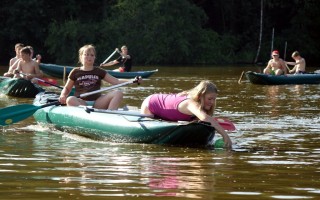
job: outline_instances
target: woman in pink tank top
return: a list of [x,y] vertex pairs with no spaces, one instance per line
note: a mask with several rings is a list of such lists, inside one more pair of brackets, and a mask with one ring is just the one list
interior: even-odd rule
[[222,127],[214,120],[212,116],[215,108],[218,91],[216,86],[211,82],[207,80],[200,82],[197,86],[187,91],[182,92],[177,94],[154,94],[146,98],[143,102],[141,106],[141,114],[152,114],[162,119],[170,121],[191,121],[196,118],[202,121],[209,122],[223,138],[226,147],[231,148],[232,143],[228,135]]

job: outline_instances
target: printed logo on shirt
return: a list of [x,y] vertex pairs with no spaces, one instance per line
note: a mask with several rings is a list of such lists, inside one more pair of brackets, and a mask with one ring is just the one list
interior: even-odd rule
[[95,75],[83,75],[85,76],[81,76],[77,78],[77,80],[79,84],[79,86],[83,86],[86,87],[91,86],[97,84],[97,83],[100,79],[99,80],[99,76]]

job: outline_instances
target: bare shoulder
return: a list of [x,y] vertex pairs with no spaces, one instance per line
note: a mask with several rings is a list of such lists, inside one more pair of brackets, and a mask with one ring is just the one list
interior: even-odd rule
[[32,64],[35,66],[39,66],[39,63],[34,60],[32,60]]

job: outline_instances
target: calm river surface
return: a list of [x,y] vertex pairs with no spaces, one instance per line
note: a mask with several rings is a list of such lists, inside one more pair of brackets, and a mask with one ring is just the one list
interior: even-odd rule
[[[156,199],[196,199],[224,199],[320,199],[320,89],[320,85],[298,85],[264,86],[251,84],[243,78],[242,84],[237,83],[242,71],[260,71],[260,67],[222,66],[208,67],[194,66],[193,67],[136,67],[135,69],[149,70],[159,68],[159,72],[139,86],[134,84],[123,88],[125,96],[124,104],[139,106],[145,97],[155,92],[177,92],[191,88],[201,80],[208,79],[216,83],[220,91],[217,103],[216,115],[226,117],[236,125],[237,130],[229,134],[234,143],[232,151],[192,148],[173,147],[145,144],[122,144],[93,141],[62,132],[53,132],[37,125],[32,117],[10,126],[1,127],[0,140],[0,199],[96,199]],[[19,99],[0,95],[0,107],[25,103],[32,103],[32,99]],[[8,67],[0,67],[1,75]],[[46,90],[57,90],[51,87]]]

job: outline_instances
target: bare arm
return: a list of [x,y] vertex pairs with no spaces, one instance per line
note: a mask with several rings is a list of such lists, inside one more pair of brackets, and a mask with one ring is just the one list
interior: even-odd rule
[[40,70],[39,63],[35,61],[34,64],[35,62],[34,69],[35,75],[34,73],[33,78],[35,77],[40,78],[43,76],[43,75]]
[[107,73],[104,78],[103,80],[113,85],[119,84],[122,83],[129,81],[127,80],[121,80],[116,78],[112,76],[108,73]]
[[286,62],[286,64],[293,65],[304,64],[305,62],[305,60],[303,59],[299,59],[301,60],[297,60],[296,62]]
[[10,61],[10,63],[13,63],[11,64],[10,64],[8,72],[9,73],[13,74],[14,73],[14,69],[15,71],[18,67],[18,66],[20,59],[17,59],[13,62],[11,62],[12,58]]
[[296,71],[297,65],[296,65],[292,68],[294,69],[289,70],[289,73],[292,73]]
[[294,62],[285,62],[286,64],[291,65],[296,65],[298,63]]
[[290,70],[288,66],[286,64],[284,60],[280,59],[280,64],[285,75],[286,74],[288,73],[288,70]]
[[265,69],[273,68],[271,66],[271,60],[269,60],[267,65]]
[[[107,73],[104,78],[103,80],[104,80],[109,83],[113,85],[115,85],[127,82],[131,82],[132,80],[133,79],[129,80],[118,79],[114,77]],[[137,83],[138,85],[142,83],[143,81],[143,79],[139,76],[140,77],[135,77],[134,82],[132,83]]]
[[186,114],[192,114],[196,116],[199,120],[209,122],[223,138],[225,143],[226,147],[231,148],[232,146],[232,142],[230,138],[224,129],[214,120],[212,116],[210,116],[200,109],[198,103],[195,102],[191,100],[187,100],[187,102],[185,102],[180,106],[179,104],[179,111]]
[[63,104],[66,104],[66,100],[71,91],[74,84],[74,81],[70,79],[68,79],[66,84],[61,92],[59,99],[59,102]]
[[112,60],[114,61],[111,61],[105,64],[101,64],[100,66],[102,67],[109,66],[110,66],[120,63],[116,60]]

